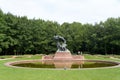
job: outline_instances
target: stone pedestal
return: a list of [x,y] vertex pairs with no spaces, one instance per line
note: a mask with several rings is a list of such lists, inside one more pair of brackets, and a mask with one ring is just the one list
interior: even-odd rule
[[71,51],[57,51],[54,56],[53,60],[72,60],[73,58],[70,52]]
[[67,60],[71,61],[72,60],[84,60],[85,59],[84,56],[80,55],[72,55],[70,51],[69,50],[63,51],[59,51],[59,50],[54,54],[56,55],[46,55],[42,57],[42,60],[52,60],[56,61],[57,60],[62,61]]

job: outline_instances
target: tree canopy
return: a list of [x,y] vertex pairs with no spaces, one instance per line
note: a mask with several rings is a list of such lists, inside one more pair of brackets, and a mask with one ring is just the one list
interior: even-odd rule
[[23,54],[48,54],[53,53],[57,50],[55,41],[54,41],[53,37],[55,34],[63,36],[67,41],[67,47],[72,53],[76,53],[79,51],[87,52],[91,54],[120,54],[120,18],[108,18],[106,21],[94,24],[83,24],[79,22],[68,23],[66,22],[61,25],[59,23],[52,21],[47,21],[40,19],[29,19],[25,16],[19,17],[21,16],[16,16],[10,13],[6,13],[5,15],[1,9],[0,11],[0,55],[4,55]]

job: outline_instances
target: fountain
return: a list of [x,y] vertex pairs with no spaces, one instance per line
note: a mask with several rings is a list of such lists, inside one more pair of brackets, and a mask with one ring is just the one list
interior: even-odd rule
[[61,69],[65,69],[63,70],[70,69],[78,69],[89,68],[93,68],[108,67],[119,67],[120,65],[119,65],[120,63],[116,62],[109,61],[93,60],[85,60],[84,56],[82,55],[72,55],[71,52],[65,47],[67,46],[66,41],[63,37],[59,36],[54,36],[54,40],[55,39],[57,43],[57,47],[58,49],[53,57],[53,55],[47,55],[43,56],[41,60],[29,60],[21,61],[9,62],[5,64],[5,65],[13,67],[18,67],[16,68],[21,67],[19,68],[23,67],[22,68],[24,67],[29,68],[42,68],[47,69],[45,68],[54,69],[54,68]]

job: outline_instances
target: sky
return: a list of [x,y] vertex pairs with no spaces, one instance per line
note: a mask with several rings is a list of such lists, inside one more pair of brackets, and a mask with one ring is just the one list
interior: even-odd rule
[[34,19],[40,19],[47,20],[56,21],[61,24],[65,22],[69,22],[70,23],[75,22],[79,22],[85,24],[85,23],[89,23],[93,24],[97,22],[98,24],[100,21],[104,21],[108,18],[113,17],[115,18],[120,17],[120,0],[0,0],[0,7],[4,13],[10,12],[11,13],[18,16],[26,16],[30,19],[36,18]]

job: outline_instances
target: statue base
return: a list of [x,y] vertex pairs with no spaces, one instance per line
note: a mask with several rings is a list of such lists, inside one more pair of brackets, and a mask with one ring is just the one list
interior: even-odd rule
[[73,58],[69,50],[65,50],[67,51],[57,51],[54,56],[53,60],[72,60]]
[[70,51],[69,50],[63,51],[56,50],[58,51],[54,54],[56,55],[46,55],[42,57],[42,60],[60,60],[58,61],[71,60],[69,61],[74,60],[84,60],[85,59],[83,55],[72,55]]

